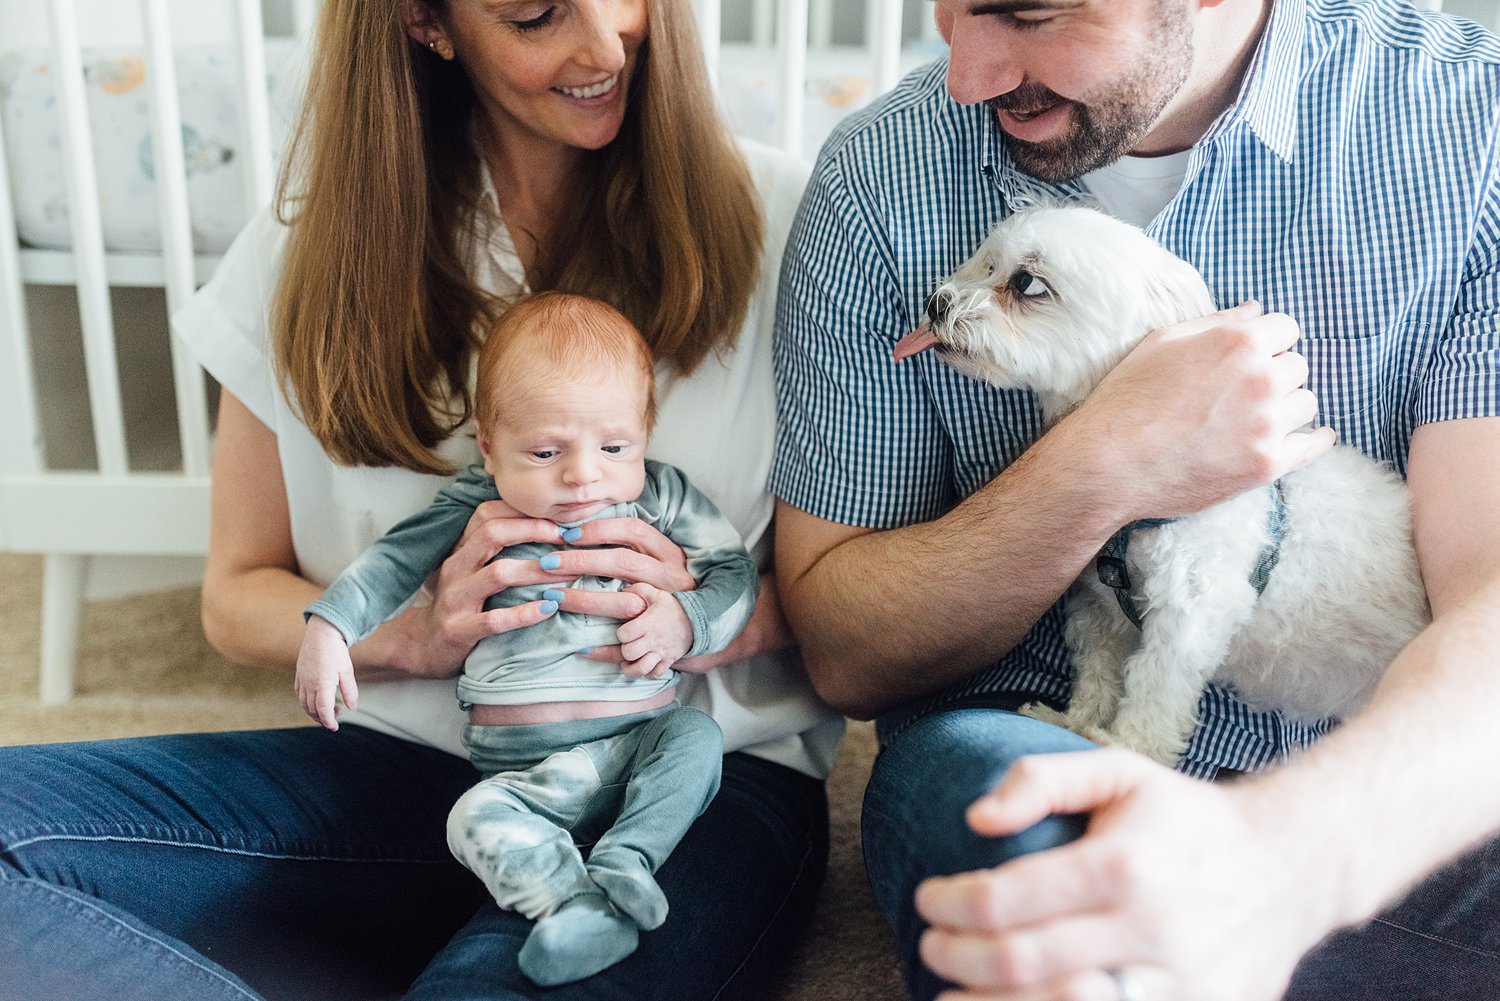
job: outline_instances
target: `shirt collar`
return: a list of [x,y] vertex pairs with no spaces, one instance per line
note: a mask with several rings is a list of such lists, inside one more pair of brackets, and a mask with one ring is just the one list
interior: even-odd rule
[[1242,121],[1266,147],[1287,163],[1294,162],[1298,117],[1297,98],[1301,76],[1306,25],[1305,0],[1274,0],[1267,24],[1247,71],[1236,101],[1208,130],[1198,145],[1208,145]]
[[481,157],[480,166],[481,189],[471,224],[471,274],[485,291],[505,298],[526,291],[526,277],[509,230],[500,212],[498,196],[488,164]]

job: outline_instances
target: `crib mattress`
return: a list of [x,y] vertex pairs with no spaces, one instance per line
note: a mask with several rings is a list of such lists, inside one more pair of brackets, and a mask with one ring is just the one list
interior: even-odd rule
[[[93,49],[83,52],[89,120],[106,250],[156,252],[161,245],[145,59],[140,51]],[[235,55],[228,47],[182,47],[175,54],[194,249],[202,253],[223,252],[248,218],[246,167],[239,127]],[[71,245],[55,75],[48,50],[15,50],[0,58],[0,115],[18,232],[23,245],[64,250]],[[266,53],[273,153],[279,156],[294,120],[306,73],[293,41],[268,38]]]
[[[101,49],[84,51],[87,100],[106,250],[122,252],[156,252],[161,245],[145,60],[139,51]],[[222,253],[247,219],[246,180],[238,111],[235,56],[228,47],[183,47],[176,54],[192,235],[198,253]],[[0,117],[18,232],[23,244],[36,248],[67,249],[71,244],[55,79],[49,51],[39,49],[12,51],[0,58]],[[810,159],[836,123],[875,96],[869,55],[855,46],[810,50],[804,108],[803,153]],[[770,143],[777,142],[778,86],[775,53],[757,46],[725,44],[720,55],[720,93],[729,122],[738,134]],[[267,39],[267,64],[273,152],[278,158],[294,125],[307,72],[303,48],[290,39]],[[935,55],[930,49],[914,48],[903,53],[904,70]]]

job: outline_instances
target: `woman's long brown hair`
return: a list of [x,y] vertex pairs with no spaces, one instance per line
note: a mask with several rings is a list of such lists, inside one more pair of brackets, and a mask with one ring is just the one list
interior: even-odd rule
[[[271,313],[273,356],[283,390],[309,429],[335,461],[350,465],[397,466],[434,474],[453,471],[433,450],[470,417],[469,364],[480,337],[502,306],[476,287],[466,271],[467,233],[480,188],[480,163],[470,135],[476,99],[459,64],[446,62],[407,39],[405,0],[329,0],[323,6],[307,98],[279,183],[276,206],[291,230]],[[590,158],[580,177],[572,217],[556,221],[532,269],[532,290],[557,289],[594,295],[616,305],[642,332],[657,358],[685,373],[735,341],[757,281],[764,222],[749,170],[717,111],[687,0],[648,0],[649,36],[641,50],[620,137]]]

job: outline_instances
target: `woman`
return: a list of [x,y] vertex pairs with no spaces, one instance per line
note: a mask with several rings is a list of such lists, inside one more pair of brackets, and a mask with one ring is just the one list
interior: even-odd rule
[[[595,294],[619,306],[652,343],[663,391],[652,455],[682,467],[764,557],[771,504],[766,492],[774,416],[769,341],[780,249],[806,175],[798,163],[767,150],[736,148],[715,113],[687,0],[329,0],[320,26],[306,110],[273,215],[254,220],[174,326],[222,384],[203,622],[211,641],[231,659],[287,670],[294,664],[304,608],[352,557],[396,520],[424,506],[450,473],[477,454],[465,433],[476,331],[515,294],[550,287]],[[477,880],[451,860],[442,832],[448,807],[476,776],[461,754],[452,678],[475,640],[534,622],[535,606],[484,615],[483,598],[502,587],[554,578],[531,564],[487,560],[503,546],[556,534],[556,527],[483,507],[434,582],[431,603],[406,610],[353,649],[362,697],[337,734],[310,729],[7,749],[0,754],[0,964],[0,997],[384,997],[529,997],[536,991],[515,966],[529,923],[494,906]],[[808,919],[827,857],[825,777],[842,724],[809,693],[766,573],[753,622],[729,652],[692,664],[679,698],[714,714],[727,738],[723,789],[658,874],[671,914],[626,962],[547,997],[711,998],[750,993]],[[639,521],[591,525],[560,569],[562,577],[595,572],[676,590],[690,585],[681,551]],[[639,609],[622,604],[582,606],[571,590],[563,608],[627,618]]]

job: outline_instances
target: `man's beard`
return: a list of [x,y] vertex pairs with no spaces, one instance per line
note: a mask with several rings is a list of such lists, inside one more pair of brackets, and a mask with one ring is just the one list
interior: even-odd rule
[[[1163,109],[1186,81],[1192,63],[1191,31],[1184,7],[1166,2],[1141,60],[1141,69],[1110,87],[1111,94],[1098,100],[1073,102],[1070,107],[1071,128],[1065,136],[1043,142],[1020,140],[1002,131],[1005,145],[1015,163],[1028,174],[1053,184],[1071,180],[1104,166],[1127,154],[1151,129]],[[1032,112],[1052,106],[1065,100],[1045,86],[1025,83],[986,102],[992,111]]]

